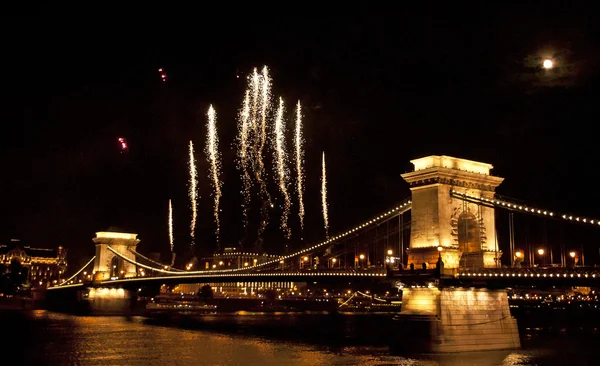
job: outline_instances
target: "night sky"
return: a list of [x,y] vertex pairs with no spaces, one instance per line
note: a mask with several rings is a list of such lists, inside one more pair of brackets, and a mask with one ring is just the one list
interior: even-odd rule
[[[47,13],[31,18],[2,18],[2,125],[0,151],[1,239],[19,238],[38,247],[68,246],[74,266],[93,254],[93,233],[113,227],[139,233],[141,252],[159,251],[168,254],[167,199],[174,199],[176,252],[188,251],[190,211],[187,196],[187,145],[190,138],[196,144],[200,196],[196,246],[201,256],[214,248],[211,188],[204,151],[206,112],[210,103],[218,112],[220,147],[223,159],[222,246],[238,246],[242,238],[240,176],[234,161],[238,114],[246,85],[246,76],[255,67],[270,66],[275,95],[286,99],[288,127],[293,127],[293,105],[299,98],[305,106],[306,230],[299,241],[296,200],[292,209],[292,248],[324,238],[319,196],[321,151],[327,153],[330,233],[338,232],[389,208],[411,194],[399,174],[412,170],[411,159],[434,154],[455,156],[494,164],[493,174],[507,178],[497,193],[554,210],[600,218],[600,193],[596,187],[600,29],[591,9],[538,5],[529,7],[440,9],[435,12],[404,8],[369,16],[264,15],[264,19],[215,13],[181,18],[170,12],[166,20],[134,21],[130,19],[68,20]],[[279,211],[274,209],[265,240],[265,249],[280,253],[284,239],[277,227]],[[272,151],[267,150],[269,191],[280,202],[270,165]],[[117,137],[126,137],[130,151],[121,154]],[[556,68],[546,71],[540,66],[546,57],[554,60]],[[163,67],[168,75],[168,82],[162,83],[157,69]]]

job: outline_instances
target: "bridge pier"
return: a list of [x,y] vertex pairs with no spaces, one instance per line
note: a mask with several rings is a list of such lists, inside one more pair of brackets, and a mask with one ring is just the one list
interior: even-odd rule
[[520,341],[516,319],[510,315],[508,300],[506,290],[488,289],[420,287],[403,289],[402,302],[402,310],[398,319],[401,323],[401,336],[397,341],[397,347],[412,351],[437,352],[455,352],[512,349],[520,348]]
[[86,287],[79,287],[75,288],[66,288],[58,290],[51,290],[46,292],[45,304],[47,309],[53,311],[69,313],[80,315],[133,315],[140,312],[140,306],[145,304],[139,304],[137,289],[118,288]]

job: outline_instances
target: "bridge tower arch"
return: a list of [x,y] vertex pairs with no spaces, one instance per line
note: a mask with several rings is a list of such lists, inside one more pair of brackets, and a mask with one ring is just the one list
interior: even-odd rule
[[[461,200],[450,195],[453,190],[457,193],[492,199],[496,188],[505,179],[490,174],[491,164],[447,156],[429,156],[411,160],[415,171],[402,174],[402,178],[409,184],[412,196],[410,245],[408,251],[408,264],[414,263],[415,267],[420,268],[424,262],[430,267],[434,267],[438,257],[441,253],[446,268],[470,267],[474,268],[495,267],[501,254],[495,233],[495,220],[494,209]],[[443,249],[439,254],[438,250],[439,245]]]
[[112,277],[127,278],[136,276],[136,266],[126,261],[113,253],[108,247],[110,247],[124,257],[128,258],[135,262],[135,254],[129,250],[136,251],[137,245],[140,241],[135,233],[109,232],[97,232],[95,238],[93,238],[96,248],[96,256],[94,262],[94,279],[99,280],[107,280]]

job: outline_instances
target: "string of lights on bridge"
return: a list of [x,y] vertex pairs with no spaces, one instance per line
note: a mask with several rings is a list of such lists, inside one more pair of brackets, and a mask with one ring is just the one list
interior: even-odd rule
[[532,214],[536,214],[542,216],[557,218],[559,217],[567,221],[573,221],[581,223],[600,226],[600,220],[591,219],[565,214],[556,214],[552,211],[535,208],[524,205],[495,198],[489,198],[476,196],[465,193],[460,193],[452,189],[451,193],[457,196],[461,196],[468,199],[503,207],[513,210],[526,212]]
[[[186,271],[186,274],[193,275],[218,273],[247,271],[272,264],[280,263],[287,259],[301,255],[344,238],[362,229],[364,229],[394,215],[402,214],[411,208],[411,200],[407,199],[402,203],[386,212],[379,215],[353,228],[335,236],[331,237],[324,241],[315,245],[287,255],[279,256],[274,259],[242,268],[205,270],[191,271]],[[109,246],[108,249],[123,259],[135,265],[151,270],[157,271],[161,273],[173,275],[181,275],[181,272],[176,272],[168,269],[167,265],[165,269],[151,267],[132,260],[123,256]]]
[[407,211],[411,208],[411,201],[409,198],[408,200],[386,212],[349,230],[328,239],[322,242],[291,254],[280,257],[278,260],[272,260],[253,266],[254,267],[264,266],[275,263],[279,260],[281,261],[310,252],[320,247],[327,245],[344,238],[358,231],[374,224],[395,214],[401,214]]
[[69,282],[70,281],[82,272],[86,267],[92,263],[92,262],[96,257],[97,256],[93,256],[82,268],[70,277],[61,283],[56,286],[62,286]]
[[[283,256],[279,256],[269,261],[242,268],[213,270],[191,271],[185,271],[186,275],[205,275],[222,273],[227,272],[238,272],[245,271],[277,263],[293,257],[301,255],[344,238],[362,229],[366,228],[392,216],[402,214],[410,209],[412,201],[408,199],[402,203],[386,212],[379,215],[353,228],[335,236],[331,237],[320,243],[288,255]],[[152,267],[138,262],[124,256],[109,246],[108,249],[121,258],[126,261],[142,268],[170,275],[177,275],[181,276],[182,271],[177,271],[169,270],[169,266],[164,266],[164,269]],[[95,256],[68,280],[60,284],[63,285],[76,276],[94,260]]]
[[583,274],[579,273],[562,274],[558,273],[557,274],[549,273],[551,274],[543,273],[481,273],[477,273],[463,272],[457,275],[457,277],[515,277],[545,278],[549,277],[550,278],[576,278],[574,277],[581,278],[581,277],[588,278],[597,278],[595,273],[590,274],[586,273]]

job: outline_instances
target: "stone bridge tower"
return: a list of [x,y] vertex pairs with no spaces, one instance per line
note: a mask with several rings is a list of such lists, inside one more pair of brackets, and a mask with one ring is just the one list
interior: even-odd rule
[[412,196],[411,223],[411,235],[408,253],[408,264],[413,264],[419,269],[425,262],[428,268],[434,268],[440,254],[446,268],[477,268],[498,266],[500,254],[496,234],[494,209],[468,202],[451,196],[452,191],[462,194],[468,194],[479,197],[493,198],[495,189],[505,179],[490,175],[493,165],[447,156],[428,156],[410,161],[414,166],[414,171],[400,175],[410,184]]
[[96,237],[92,239],[96,245],[96,257],[94,263],[94,280],[107,280],[111,278],[121,278],[136,277],[136,266],[124,260],[108,249],[109,246],[123,256],[134,261],[136,260],[135,256],[130,250],[136,250],[137,244],[141,241],[137,238],[137,234],[116,232],[97,232]]

